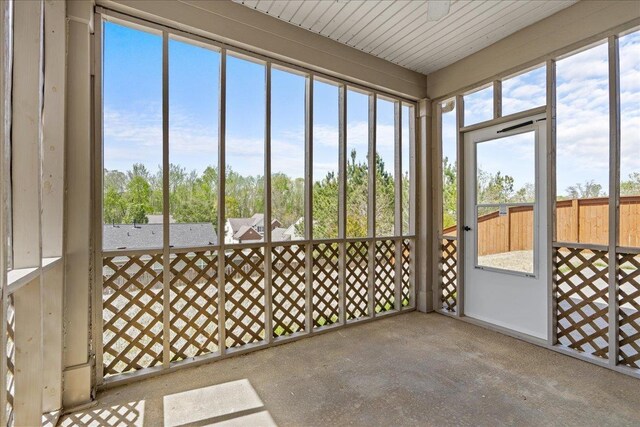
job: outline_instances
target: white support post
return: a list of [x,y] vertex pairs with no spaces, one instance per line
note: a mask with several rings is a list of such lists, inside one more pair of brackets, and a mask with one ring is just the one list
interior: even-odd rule
[[305,201],[304,228],[305,236],[307,241],[305,255],[305,329],[308,334],[313,331],[313,246],[311,242],[313,238],[313,228],[312,224],[313,218],[313,99],[314,79],[312,74],[306,77],[305,104]]
[[616,367],[618,360],[619,344],[617,280],[617,250],[619,234],[620,177],[620,152],[621,130],[620,107],[620,71],[619,42],[617,36],[609,36],[608,41],[609,85],[609,114],[610,118],[609,163],[609,244],[608,268],[609,290],[608,296],[609,304],[609,310],[608,314],[609,320],[609,366]]
[[346,236],[346,220],[347,162],[347,89],[345,83],[339,86],[339,103],[338,107],[339,115],[339,173],[338,230],[338,236],[341,241],[339,244],[339,324],[346,324],[346,243],[344,240]]
[[43,258],[62,256],[64,192],[64,148],[65,126],[65,100],[66,56],[59,53],[66,51],[66,2],[57,0],[44,3],[44,76],[44,90],[42,159],[43,177],[42,204]]
[[163,349],[162,366],[167,369],[170,365],[170,275],[170,225],[169,221],[170,215],[170,196],[169,192],[170,186],[169,129],[169,37],[167,32],[163,30],[162,35],[162,165],[162,195],[163,201],[162,205],[163,227],[163,291],[162,295],[163,311],[163,328],[162,337]]
[[225,327],[226,319],[225,303],[226,299],[225,288],[225,262],[226,258],[225,251],[225,180],[226,160],[225,153],[226,131],[226,66],[227,54],[226,49],[222,48],[220,54],[219,94],[219,123],[218,146],[218,212],[217,216],[218,224],[218,273],[217,277],[218,281],[218,320],[219,348],[221,356],[226,353],[226,331]]
[[443,237],[443,168],[442,164],[443,160],[442,149],[442,102],[437,102],[435,106],[435,113],[432,119],[433,126],[432,163],[432,171],[433,193],[431,198],[433,207],[432,234],[432,252],[433,256],[432,263],[433,274],[431,275],[432,283],[433,303],[436,310],[441,310],[441,283],[442,281],[440,267],[442,250],[441,248]]
[[[41,217],[41,150],[42,134],[41,123],[43,79],[43,1],[15,2],[15,24],[14,31],[15,43],[21,47],[13,52],[12,129],[12,164],[18,166],[12,168],[13,250],[14,269],[31,268],[42,268]],[[43,343],[42,282],[40,275],[13,293],[15,304],[15,372],[14,419],[15,425],[41,425],[43,380],[42,347]]]
[[395,193],[394,216],[394,300],[394,308],[399,311],[402,307],[402,241],[403,184],[402,173],[402,105],[400,101],[394,101],[394,179]]
[[272,88],[271,81],[271,63],[267,62],[265,66],[265,112],[264,161],[264,175],[265,191],[264,216],[264,281],[265,315],[265,340],[268,344],[273,342],[273,329],[272,284],[272,244],[271,179],[271,92]]
[[44,290],[43,307],[43,343],[44,347],[43,356],[43,414],[61,410],[62,405],[63,337],[63,303],[64,299],[63,276],[64,270],[62,262],[56,262],[52,267],[43,271],[42,278]]
[[[423,292],[424,305],[417,303],[419,290],[417,283],[417,262],[420,251],[418,247],[417,228],[418,221],[417,212],[417,205],[420,199],[418,196],[418,189],[429,186],[422,184],[418,184],[420,174],[418,164],[419,155],[421,151],[428,152],[428,141],[424,140],[424,147],[419,148],[418,137],[416,121],[417,117],[417,107],[412,105],[409,109],[409,137],[410,151],[409,174],[409,233],[413,238],[412,246],[410,247],[413,252],[411,259],[410,285],[411,287],[410,295],[413,299],[408,307],[422,309],[422,311],[429,311],[432,305],[427,291],[428,281],[427,277],[428,267],[426,269],[428,256],[422,264],[425,269],[424,275],[420,280],[420,288]],[[427,244],[425,239],[424,246],[424,253],[427,254]],[[430,163],[427,162],[419,164],[426,165]],[[403,235],[406,234],[403,228]]]
[[457,215],[458,219],[457,224],[457,298],[456,315],[460,317],[464,316],[464,284],[465,237],[464,232],[465,212],[465,199],[464,195],[465,187],[465,180],[464,133],[460,132],[464,125],[464,97],[459,94],[456,98],[457,154],[457,192],[458,196],[457,205]]
[[368,262],[368,309],[370,317],[375,317],[375,274],[376,268],[375,264],[376,228],[375,208],[376,204],[376,145],[377,105],[377,95],[374,93],[369,96],[369,105],[368,120],[369,118],[368,141],[369,196],[367,209],[368,215],[368,236],[372,238],[369,242]]
[[66,2],[57,0],[44,2],[44,82],[42,148],[42,257],[56,264],[42,273],[43,287],[43,343],[45,351],[43,351],[43,412],[48,413],[62,409],[63,329],[64,270],[59,260],[62,255],[63,246],[64,196],[64,165],[66,56],[59,53],[66,51]]
[[548,321],[547,330],[547,341],[550,346],[554,346],[557,342],[556,315],[557,312],[555,294],[556,290],[554,282],[553,266],[554,250],[553,244],[556,240],[556,64],[555,60],[548,60],[546,64],[546,74],[547,98],[546,100],[547,108],[546,112],[547,132],[546,138],[547,142],[546,152],[547,156],[547,216],[548,220],[546,248],[547,250],[547,262],[548,268],[547,274],[548,288],[547,303],[548,310],[547,317]]
[[0,29],[0,236],[4,236],[0,242],[0,325],[2,325],[2,333],[0,333],[0,367],[0,382],[2,386],[0,390],[0,425],[7,425],[6,413],[7,397],[6,385],[7,373],[7,335],[6,331],[8,298],[7,289],[7,275],[9,252],[6,238],[8,229],[7,223],[10,216],[8,209],[9,203],[10,164],[9,159],[10,153],[9,146],[11,123],[11,99],[8,95],[11,91],[13,12],[13,2],[0,2],[0,21],[3,25]]
[[92,396],[92,369],[89,348],[90,307],[91,283],[94,279],[91,275],[91,257],[96,249],[92,244],[91,236],[92,218],[92,161],[91,65],[92,61],[90,35],[93,30],[93,6],[91,2],[67,2],[67,75],[65,91],[66,102],[65,153],[65,180],[66,184],[64,257],[65,271],[65,336],[63,405],[66,409],[90,402]]
[[104,379],[103,352],[103,269],[102,247],[103,201],[101,196],[103,191],[103,114],[102,91],[102,75],[103,27],[102,17],[98,14],[94,14],[95,29],[93,37],[93,92],[94,118],[93,163],[93,194],[100,196],[94,198],[93,203],[94,208],[93,217],[94,226],[93,245],[94,249],[93,258],[93,303],[92,307],[93,331],[93,344],[95,359],[95,372],[94,385],[101,385]]
[[502,117],[502,80],[497,80],[493,82],[493,119],[497,119]]
[[428,135],[430,111],[428,99],[421,99],[417,107],[417,121],[414,144],[417,161],[415,180],[417,184],[416,193],[418,198],[415,202],[420,208],[414,208],[415,235],[414,280],[417,284],[416,306],[419,311],[424,312],[432,310],[433,302],[429,290],[429,272],[428,263],[430,250],[428,243],[430,235],[429,228],[429,200],[431,196],[430,189],[428,185],[428,167],[430,158],[429,149],[429,139]]

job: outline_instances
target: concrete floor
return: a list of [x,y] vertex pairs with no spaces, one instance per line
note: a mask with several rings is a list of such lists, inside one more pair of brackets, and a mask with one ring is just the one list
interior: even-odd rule
[[215,423],[253,426],[275,424],[282,426],[333,425],[379,426],[402,425],[459,425],[468,426],[527,425],[597,426],[640,425],[640,381],[488,330],[440,315],[415,312],[389,318],[198,367],[186,369],[101,393],[98,397],[98,406],[62,419],[61,425],[210,425]]

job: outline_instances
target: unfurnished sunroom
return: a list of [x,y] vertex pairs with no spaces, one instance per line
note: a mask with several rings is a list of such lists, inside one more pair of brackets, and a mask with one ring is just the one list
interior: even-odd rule
[[640,26],[640,1],[289,0],[269,1],[4,0],[1,4],[0,114],[2,340],[0,414],[2,425],[345,425],[640,425]]

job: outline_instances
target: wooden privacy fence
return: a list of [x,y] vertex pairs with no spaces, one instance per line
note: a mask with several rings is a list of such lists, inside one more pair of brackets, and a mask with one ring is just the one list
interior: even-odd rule
[[[574,199],[557,201],[556,207],[557,241],[564,242],[586,243],[604,245],[608,245],[608,218],[609,198],[591,198],[589,199]],[[522,250],[531,250],[533,246],[533,207],[529,206],[510,207],[507,214],[501,217],[497,211],[478,218],[478,244],[480,256]],[[619,245],[625,247],[640,247],[640,196],[626,196],[620,198],[620,230]],[[444,235],[456,235],[456,225],[443,229]]]

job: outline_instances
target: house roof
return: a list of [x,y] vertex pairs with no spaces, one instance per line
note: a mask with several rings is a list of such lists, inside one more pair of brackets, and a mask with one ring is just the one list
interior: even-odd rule
[[246,225],[244,225],[234,234],[234,238],[240,241],[257,241],[262,240],[263,236],[254,228]]
[[[246,226],[249,227],[255,227],[255,228],[264,226],[264,214],[260,213],[255,213],[252,217],[248,218],[228,218],[229,223],[231,227],[234,238],[238,238],[236,235],[238,234],[242,227]],[[276,226],[280,226],[282,224],[276,219],[272,219],[271,224]]]
[[288,229],[288,228],[277,227],[273,229],[271,233],[271,237],[273,241],[287,241],[291,240],[291,235],[286,233]]
[[[163,224],[136,224],[135,228],[132,224],[103,224],[103,246],[104,250],[159,248],[163,245]],[[180,247],[191,247],[212,245],[216,245],[218,241],[216,233],[211,223],[174,223],[170,225],[170,242],[171,246]]]

